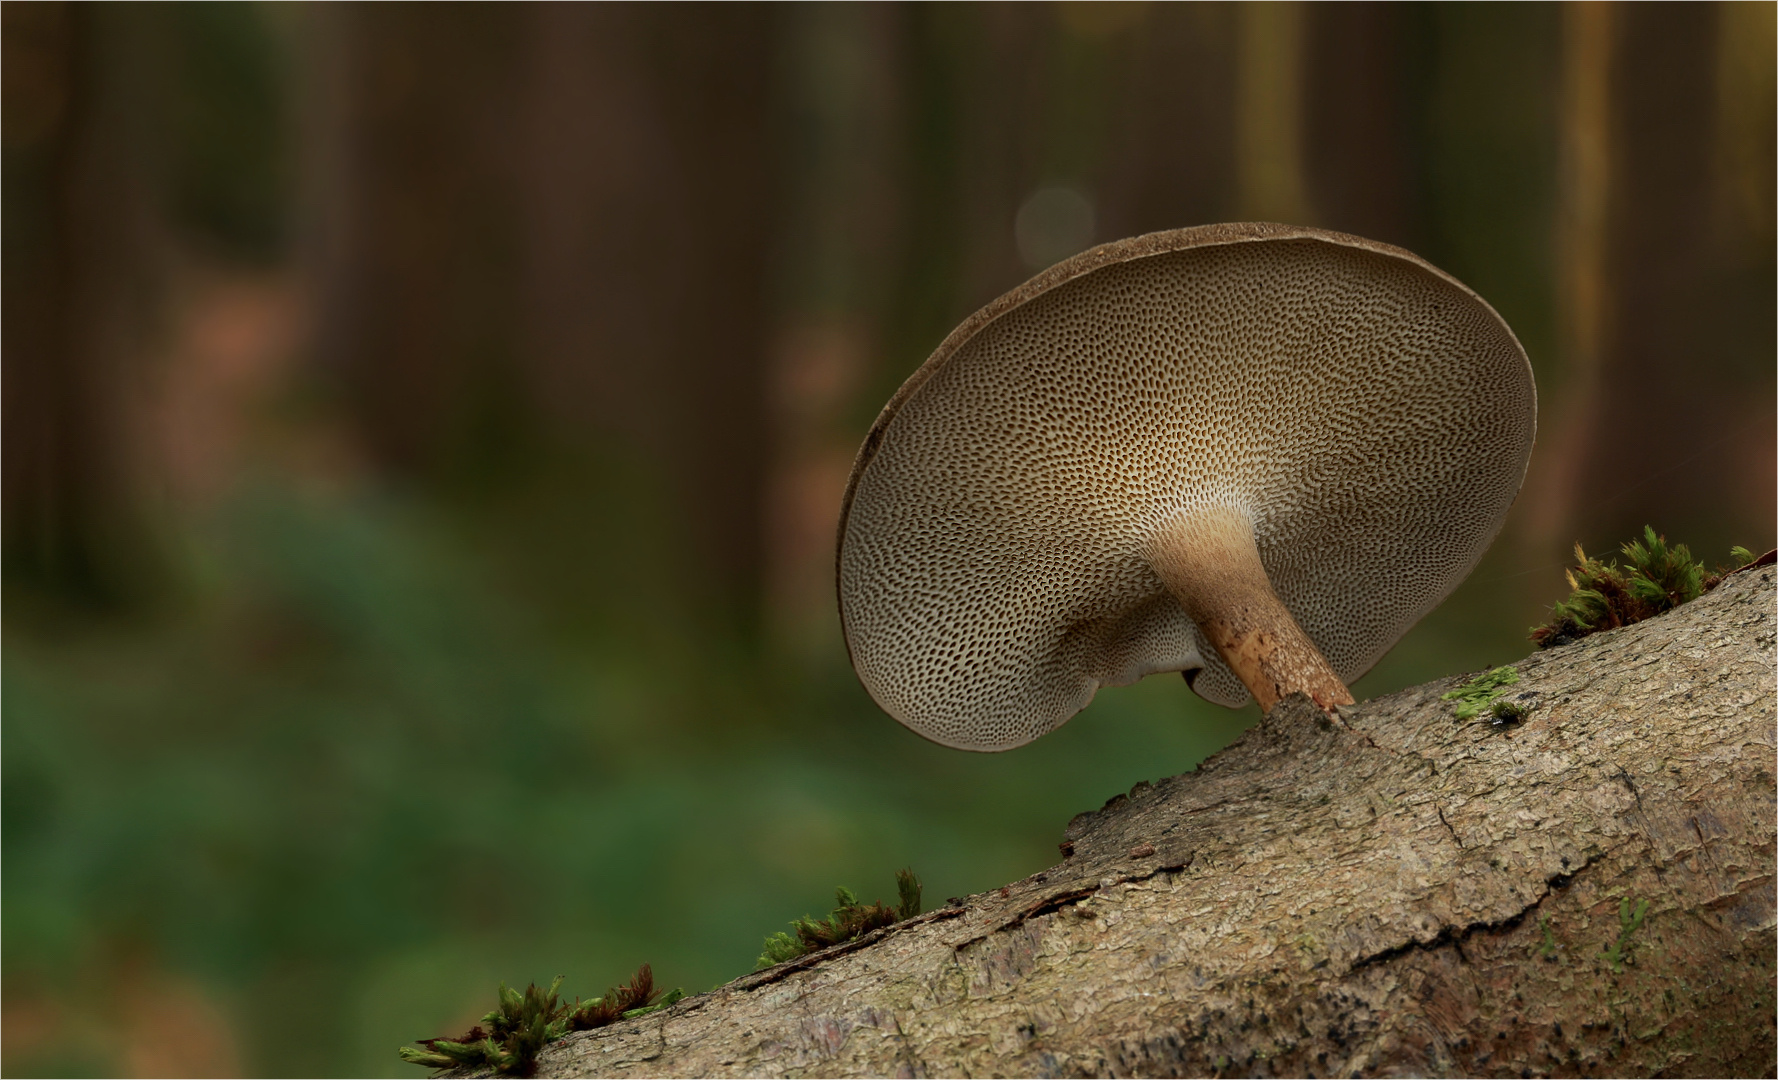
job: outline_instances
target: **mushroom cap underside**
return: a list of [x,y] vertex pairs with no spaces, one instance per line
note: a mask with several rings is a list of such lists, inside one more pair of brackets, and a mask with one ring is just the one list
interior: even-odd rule
[[1138,237],[1083,253],[994,302],[952,334],[879,416],[854,468],[841,525],[837,571],[842,623],[855,670],[875,701],[904,724],[941,744],[984,751],[1018,746],[1058,726],[1088,704],[1097,688],[1168,670],[1198,671],[1191,688],[1211,701],[1239,706],[1248,695],[1149,566],[1144,547],[1164,522],[1206,510],[1232,510],[1249,520],[1271,586],[1343,680],[1360,676],[1471,570],[1498,531],[1522,481],[1535,432],[1535,391],[1527,359],[1508,327],[1479,296],[1409,253],[1355,237],[1279,226],[1219,226]]

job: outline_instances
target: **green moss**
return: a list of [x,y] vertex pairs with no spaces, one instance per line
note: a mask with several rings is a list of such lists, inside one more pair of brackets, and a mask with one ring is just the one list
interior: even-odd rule
[[900,919],[906,919],[914,917],[921,913],[923,898],[923,886],[910,867],[897,871],[898,908],[897,913]]
[[797,937],[782,931],[769,934],[763,942],[762,952],[756,960],[755,970],[761,970],[794,959],[804,954],[808,950]]
[[417,1047],[401,1047],[397,1053],[408,1063],[436,1069],[487,1068],[502,1076],[533,1076],[538,1053],[549,1043],[573,1031],[595,1028],[665,1008],[685,996],[678,988],[663,995],[654,988],[651,966],[644,964],[628,984],[608,990],[604,996],[568,1006],[556,994],[564,977],[558,976],[545,990],[532,983],[521,993],[501,984],[498,990],[498,1006],[469,1031],[456,1039],[437,1038],[420,1040]]
[[1518,672],[1508,665],[1486,673],[1441,696],[1441,700],[1456,701],[1456,717],[1461,720],[1473,719],[1504,693],[1504,688],[1519,682]]
[[855,894],[843,886],[836,888],[836,906],[825,920],[806,916],[791,922],[791,933],[779,931],[768,936],[756,961],[756,970],[771,967],[817,950],[857,938],[871,931],[920,914],[922,902],[922,885],[910,868],[897,871],[898,906],[893,909],[879,902],[866,905],[860,902]]
[[1712,575],[1692,556],[1686,544],[1670,545],[1650,527],[1645,526],[1643,541],[1630,541],[1620,547],[1627,564],[1590,558],[1578,543],[1575,548],[1577,565],[1565,573],[1572,594],[1552,607],[1548,622],[1531,630],[1530,639],[1542,649],[1566,644],[1589,634],[1632,624],[1693,600],[1717,584],[1723,575],[1754,561],[1754,553],[1743,547],[1731,548],[1733,564]]
[[1504,726],[1522,722],[1528,717],[1531,710],[1530,706],[1502,698],[1492,700],[1489,711],[1496,726]]
[[1541,941],[1533,947],[1534,954],[1545,960],[1555,960],[1558,950],[1558,945],[1554,935],[1551,922],[1547,913],[1540,913],[1538,925],[1541,935]]
[[1631,900],[1627,897],[1620,901],[1620,934],[1614,942],[1607,943],[1601,950],[1614,973],[1621,974],[1625,963],[1629,957],[1629,949],[1632,935],[1643,926],[1649,907],[1649,901],[1645,899],[1638,901],[1633,905]]

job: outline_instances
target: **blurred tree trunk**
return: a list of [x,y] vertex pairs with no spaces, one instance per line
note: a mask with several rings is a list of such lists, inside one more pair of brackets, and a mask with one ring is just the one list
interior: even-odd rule
[[155,245],[160,209],[148,129],[153,116],[153,27],[141,9],[117,5],[9,4],[3,10],[5,62],[4,181],[4,472],[5,562],[10,578],[46,586],[57,594],[106,605],[126,599],[145,583],[155,562],[144,515],[147,478],[138,423],[164,280]]
[[1114,99],[1126,105],[1104,120],[1112,135],[1102,182],[1104,196],[1102,241],[1153,231],[1221,221],[1237,216],[1235,69],[1237,28],[1236,9],[1230,5],[1202,3],[1143,7],[1141,20],[1131,27],[1117,65],[1120,77]]
[[771,482],[767,497],[767,601],[771,636],[780,649],[803,658],[823,654],[838,640],[837,612],[833,603],[834,531],[864,412],[879,405],[865,395],[883,365],[879,344],[884,337],[885,304],[902,252],[906,208],[896,181],[905,167],[906,11],[885,5],[805,5],[788,8],[781,25],[784,83],[781,100],[784,207],[779,252],[780,299],[770,358]]
[[1526,492],[1528,540],[1544,553],[1565,552],[1578,519],[1581,474],[1599,434],[1602,359],[1607,322],[1607,219],[1610,199],[1613,132],[1611,102],[1616,4],[1574,3],[1562,8],[1562,45],[1560,193],[1555,232],[1561,379],[1545,391],[1547,401],[1541,470]]
[[[936,23],[934,30],[949,37],[956,128],[949,188],[957,209],[952,242],[958,246],[958,291],[952,296],[953,322],[1025,278],[1033,270],[1021,260],[1013,227],[1022,202],[1046,182],[1081,183],[1077,171],[1045,168],[1061,133],[1057,130],[1055,98],[1068,92],[1054,59],[1061,34],[1053,12],[1044,6],[1005,4],[921,12]],[[925,345],[929,351],[950,327]]]
[[520,192],[526,363],[538,405],[569,431],[589,417],[657,462],[671,490],[667,502],[692,560],[688,577],[722,608],[753,612],[763,575],[763,508],[769,462],[767,363],[775,289],[773,235],[782,210],[776,200],[781,135],[773,126],[776,15],[752,4],[683,9],[645,5],[544,5],[527,10]]
[[1238,5],[1238,57],[1236,65],[1236,154],[1240,215],[1244,220],[1298,223],[1319,220],[1310,202],[1304,162],[1304,100],[1307,6],[1295,0],[1282,0],[1272,3]]
[[309,121],[311,229],[306,254],[317,300],[313,353],[339,386],[362,445],[377,464],[406,476],[432,477],[494,448],[476,444],[500,409],[517,407],[509,346],[516,302],[515,201],[503,174],[513,154],[520,8],[466,4],[431,10],[405,5],[323,6],[309,12],[311,81],[316,84]]
[[1588,543],[1637,532],[1645,523],[1635,505],[1659,504],[1672,521],[1729,521],[1734,531],[1690,537],[1700,550],[1716,550],[1768,536],[1774,509],[1771,460],[1774,329],[1770,318],[1773,282],[1770,84],[1775,62],[1770,42],[1770,5],[1597,4],[1564,6],[1562,199],[1558,225],[1562,358],[1540,452],[1542,464],[1527,493],[1532,539],[1553,557],[1586,529]]
[[1029,197],[1049,186],[1074,189],[1092,209],[1092,229],[1078,247],[1138,233],[1226,219],[1236,208],[1236,8],[1207,5],[1077,5],[956,8],[913,6],[904,17],[902,61],[906,82],[903,192],[908,238],[902,250],[901,273],[906,282],[892,308],[899,381],[967,313],[1044,266],[1026,261],[1015,241],[1015,220]]
[[312,237],[310,272],[320,286],[317,351],[338,382],[363,441],[382,465],[400,475],[435,481],[509,479],[537,447],[627,448],[661,478],[685,585],[712,609],[748,610],[759,587],[766,459],[765,356],[769,331],[776,143],[771,121],[772,13],[748,4],[693,9],[615,5],[350,6],[319,11],[310,62],[320,75],[312,143],[321,165],[310,183],[322,215]]
[[1335,724],[1297,697],[1194,772],[1136,788],[1068,824],[1061,865],[849,943],[744,978],[644,1018],[566,1039],[545,1049],[540,1076],[1380,1075],[1770,1075],[1774,1058],[1774,568],[1737,573],[1714,592],[1665,616],[1522,660],[1512,698],[1533,710],[1519,725],[1453,718],[1452,678],[1350,707]]
[[[1699,120],[1719,115],[1719,60],[1725,45],[1718,25],[1730,5],[1626,4],[1617,8],[1613,166],[1608,214],[1606,306],[1615,332],[1605,341],[1598,390],[1599,437],[1583,465],[1577,501],[1590,505],[1589,519],[1607,536],[1630,535],[1644,524],[1627,500],[1638,493],[1680,520],[1707,520],[1727,505],[1742,508],[1727,519],[1756,537],[1770,535],[1775,495],[1743,483],[1749,462],[1770,456],[1774,341],[1770,238],[1764,245],[1765,274],[1748,265],[1717,224],[1724,127]],[[1693,541],[1716,551],[1745,537],[1696,536]],[[1774,63],[1768,33],[1766,65]],[[1767,180],[1765,202],[1775,199]]]
[[1315,224],[1416,249],[1421,247],[1419,194],[1413,164],[1411,135],[1415,104],[1404,50],[1407,43],[1401,6],[1364,0],[1350,3],[1309,5],[1305,14],[1303,73],[1304,152],[1308,202],[1316,209]]

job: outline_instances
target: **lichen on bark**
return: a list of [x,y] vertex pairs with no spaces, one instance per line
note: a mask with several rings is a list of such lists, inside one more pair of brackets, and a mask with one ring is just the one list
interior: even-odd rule
[[1520,661],[1514,698],[1530,711],[1513,727],[1460,719],[1441,696],[1465,680],[1455,677],[1343,709],[1332,719],[1297,697],[1193,773],[1145,784],[1068,824],[1072,855],[1040,874],[682,1001],[670,1010],[552,1044],[539,1059],[545,1076],[970,1075],[1771,1075],[1774,1059],[1774,569],[1737,573],[1711,594],[1659,617]]

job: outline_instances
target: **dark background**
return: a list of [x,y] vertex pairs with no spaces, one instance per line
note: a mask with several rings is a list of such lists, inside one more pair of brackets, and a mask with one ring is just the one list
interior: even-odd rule
[[1763,551],[1774,532],[1774,4],[441,6],[7,4],[4,13],[4,1070],[11,1074],[410,1074],[395,1046],[460,1029],[492,1004],[494,984],[569,975],[566,991],[591,996],[649,960],[663,983],[699,991],[748,970],[765,933],[829,904],[834,884],[889,897],[896,867],[914,865],[935,902],[1043,869],[1068,818],[1143,780],[1184,771],[1255,719],[1199,702],[1172,676],[1109,692],[1062,731],[1007,755],[966,755],[925,743],[873,708],[847,669],[831,597],[832,531],[850,458],[876,409],[958,320],[1038,269],[1095,241],[1216,220],[1284,220],[1353,231],[1414,249],[1488,297],[1527,345],[1540,383],[1542,430],[1527,485],[1499,542],[1469,582],[1356,688],[1360,696],[1522,657],[1576,539],[1603,553],[1649,523],[1714,564],[1736,543]]

